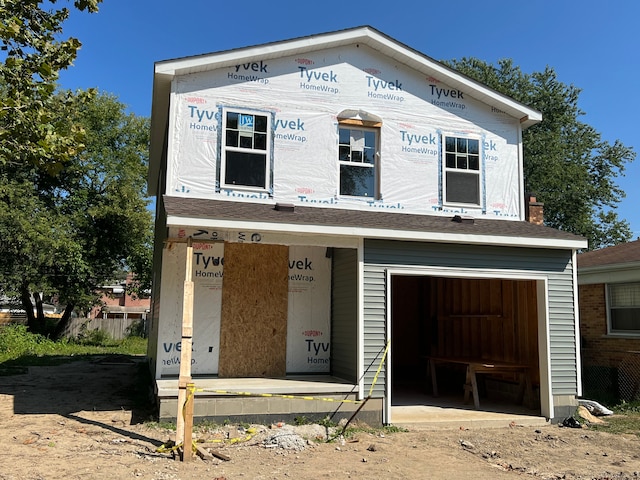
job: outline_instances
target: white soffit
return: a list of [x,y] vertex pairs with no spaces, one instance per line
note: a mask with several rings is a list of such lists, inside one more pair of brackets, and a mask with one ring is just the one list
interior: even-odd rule
[[569,249],[576,250],[586,248],[587,240],[565,240],[561,239],[489,235],[476,235],[418,231],[319,225],[302,225],[291,224],[234,220],[209,219],[177,216],[169,215],[166,222],[167,226],[248,230],[276,233],[314,235],[325,236],[345,236],[362,238],[449,243],[537,248],[556,249]]

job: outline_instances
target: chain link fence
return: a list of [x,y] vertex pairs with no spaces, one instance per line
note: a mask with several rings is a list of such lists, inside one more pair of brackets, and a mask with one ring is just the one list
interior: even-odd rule
[[626,402],[640,401],[640,351],[582,349],[582,368],[583,398],[597,401],[605,405],[611,406]]

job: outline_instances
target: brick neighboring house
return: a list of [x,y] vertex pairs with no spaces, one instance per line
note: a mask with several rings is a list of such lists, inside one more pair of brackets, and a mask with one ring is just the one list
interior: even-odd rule
[[611,401],[623,400],[628,401],[640,398],[640,240],[584,253],[578,255],[578,273],[579,307],[582,352],[584,395]]
[[127,286],[132,283],[133,275],[129,273],[124,280],[118,281],[111,285],[102,286],[99,290],[102,295],[99,306],[98,304],[89,312],[89,318],[118,319],[139,319],[146,321],[150,308],[151,301],[150,296],[140,296],[127,293]]

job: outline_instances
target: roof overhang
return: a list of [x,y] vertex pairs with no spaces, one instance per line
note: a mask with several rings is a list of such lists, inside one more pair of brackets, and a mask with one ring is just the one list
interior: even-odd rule
[[633,282],[640,282],[640,262],[630,262],[583,267],[578,266],[578,284],[584,285],[589,284],[610,283]]
[[496,219],[474,219],[468,222],[454,222],[455,217],[344,209],[307,206],[295,206],[293,211],[280,211],[273,204],[163,196],[163,206],[167,215],[166,226],[171,227],[268,233],[297,237],[352,239],[376,239],[482,245],[553,249],[578,250],[587,248],[587,240],[580,236],[523,221]]
[[265,60],[309,53],[320,50],[359,44],[366,45],[404,65],[466,93],[471,97],[490,105],[519,120],[523,129],[542,121],[542,114],[456,71],[410,47],[399,42],[369,26],[364,26],[350,29],[231,50],[156,62],[154,73],[151,122],[149,177],[149,193],[154,196],[157,192],[157,181],[163,153],[165,133],[167,129],[172,79],[178,76],[209,71],[259,60]]
[[190,218],[175,216],[167,216],[167,226],[237,230],[242,231],[246,230],[305,236],[316,236],[352,237],[359,238],[460,244],[536,248],[578,250],[586,247],[586,241],[549,238],[542,239],[534,238],[461,233],[457,234],[445,232],[419,231],[344,226],[304,225],[289,223],[276,223],[233,220]]

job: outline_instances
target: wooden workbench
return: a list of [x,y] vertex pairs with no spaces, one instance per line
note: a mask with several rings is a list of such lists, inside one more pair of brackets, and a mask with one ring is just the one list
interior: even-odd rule
[[491,362],[480,360],[464,358],[458,358],[426,356],[429,366],[434,397],[438,395],[438,389],[436,371],[436,364],[441,363],[459,364],[466,365],[466,381],[464,387],[464,402],[468,403],[470,394],[472,394],[475,408],[479,410],[480,406],[477,382],[477,374],[514,373],[519,375],[520,380],[519,384],[518,403],[532,400],[532,384],[528,365],[503,362]]

